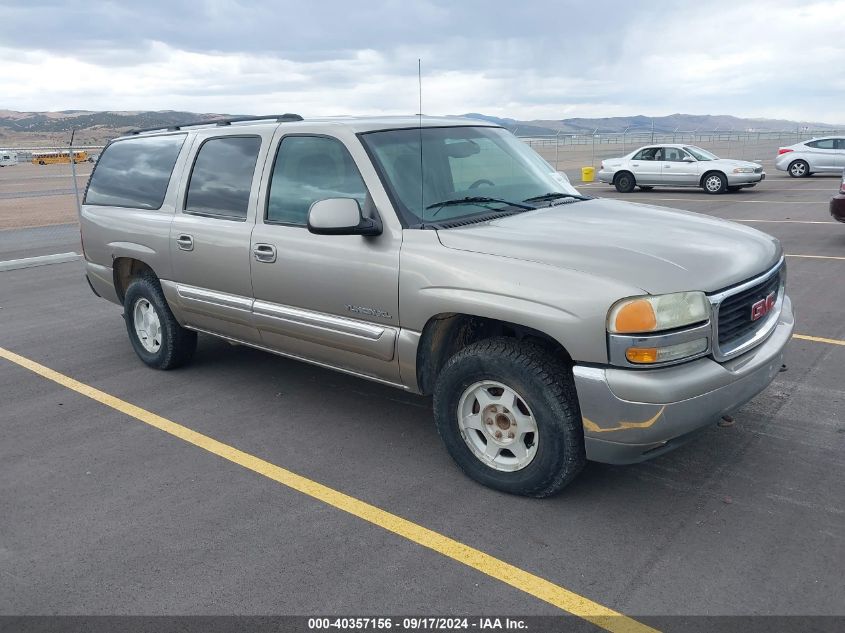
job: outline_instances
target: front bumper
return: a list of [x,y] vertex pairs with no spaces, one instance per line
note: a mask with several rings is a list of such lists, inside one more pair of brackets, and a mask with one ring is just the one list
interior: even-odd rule
[[830,215],[836,220],[840,222],[845,222],[845,194],[838,194],[831,199],[830,206]]
[[756,184],[764,180],[766,176],[765,172],[761,172],[759,173],[737,173],[739,174],[731,173],[727,174],[728,184],[730,186],[734,186],[751,185]]
[[778,324],[767,340],[745,354],[724,363],[705,358],[666,368],[650,370],[636,370],[577,365],[573,370],[583,420],[587,458],[594,461],[616,464],[636,463],[658,455],[679,446],[695,432],[738,409],[766,388],[774,378],[782,365],[785,348],[793,333],[794,319],[790,298],[785,297]]

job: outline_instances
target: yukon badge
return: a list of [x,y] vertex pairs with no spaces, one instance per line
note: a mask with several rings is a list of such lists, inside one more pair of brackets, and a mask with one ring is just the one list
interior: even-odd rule
[[350,304],[346,304],[346,309],[351,312],[368,316],[386,319],[392,319],[393,317],[387,312],[370,307],[356,306]]

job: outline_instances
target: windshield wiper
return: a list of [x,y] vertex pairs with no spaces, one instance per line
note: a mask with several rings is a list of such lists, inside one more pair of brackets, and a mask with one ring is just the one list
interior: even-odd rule
[[550,201],[563,198],[569,198],[577,200],[588,200],[591,198],[579,195],[560,192],[551,192],[548,193],[528,198],[523,201],[526,202],[533,202]]
[[[427,206],[426,209],[438,208],[432,215],[432,218],[445,207],[466,204],[480,206],[488,208],[487,203],[499,203],[525,210],[533,210],[537,207],[520,203],[497,198],[486,197],[482,196],[477,196],[473,197],[466,197],[457,199],[453,199],[432,204]],[[490,209],[495,211],[497,209]]]

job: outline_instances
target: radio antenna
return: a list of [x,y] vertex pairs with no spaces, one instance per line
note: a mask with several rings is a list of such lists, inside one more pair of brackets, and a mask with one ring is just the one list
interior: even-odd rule
[[420,161],[420,213],[422,217],[423,228],[425,225],[424,177],[423,164],[423,145],[422,122],[422,92],[421,69],[421,58],[418,58],[418,88],[419,102],[418,121]]

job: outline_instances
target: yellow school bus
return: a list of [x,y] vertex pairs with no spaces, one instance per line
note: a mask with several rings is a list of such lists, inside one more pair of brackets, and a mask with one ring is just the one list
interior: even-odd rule
[[[49,164],[70,163],[70,150],[64,150],[62,151],[32,152],[32,164],[45,165]],[[78,163],[87,161],[89,157],[87,152],[83,150],[75,150],[73,153],[74,162]]]

